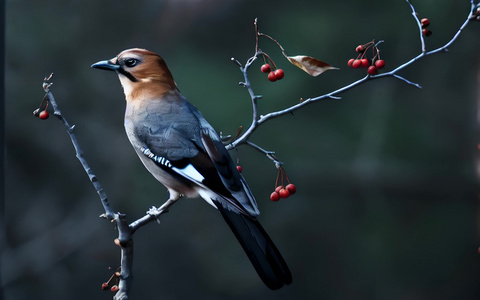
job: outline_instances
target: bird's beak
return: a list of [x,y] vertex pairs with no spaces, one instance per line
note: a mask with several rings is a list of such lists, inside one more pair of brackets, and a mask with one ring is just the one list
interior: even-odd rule
[[106,70],[111,70],[115,71],[119,69],[120,67],[120,65],[113,63],[112,60],[102,60],[104,61],[100,61],[91,65],[92,68],[94,68]]

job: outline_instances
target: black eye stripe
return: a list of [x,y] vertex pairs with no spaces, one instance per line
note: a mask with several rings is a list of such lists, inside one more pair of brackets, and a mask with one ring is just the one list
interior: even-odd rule
[[118,69],[118,72],[125,76],[133,82],[137,82],[138,80],[130,73],[126,71],[125,71],[122,67]]

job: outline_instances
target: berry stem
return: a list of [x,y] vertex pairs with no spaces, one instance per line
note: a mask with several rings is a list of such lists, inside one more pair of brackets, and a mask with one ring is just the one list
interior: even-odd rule
[[257,31],[257,37],[263,36],[269,39],[275,43],[276,43],[278,47],[279,47],[282,52],[282,53],[288,60],[288,56],[285,51],[285,50],[279,42],[272,37],[266,34],[262,33],[261,33]]
[[374,47],[376,50],[376,54],[372,60],[372,62],[373,62],[378,59],[380,59],[380,50],[378,49],[378,45],[384,42],[384,40],[381,40],[377,42],[374,46]]
[[[277,44],[277,45],[281,50],[283,55],[288,59],[288,55],[286,54],[285,50],[281,44],[276,40],[272,37],[266,34],[259,32],[258,25],[258,18],[255,18],[254,24],[255,28],[256,36],[256,40],[255,53],[258,53],[260,49],[259,48],[259,37],[263,36],[269,39],[275,43]],[[266,55],[273,64],[276,69],[276,66],[273,61],[267,54],[263,53],[265,55]]]
[[280,168],[281,178],[281,182],[283,188],[284,185],[284,172],[283,168]]
[[277,67],[272,58],[267,54],[263,52],[261,52],[264,58],[265,61],[265,57],[269,60],[269,64],[270,62],[273,66],[275,70]]
[[44,109],[45,111],[48,106],[48,95],[46,94],[43,98],[39,106],[39,111],[42,111],[42,107],[44,104],[45,102],[46,104],[45,109]]
[[288,184],[290,184],[290,182],[287,174],[285,170],[284,174],[285,174],[286,181],[287,179]]
[[280,174],[280,169],[277,173],[276,181],[275,182],[275,186],[274,188],[275,190],[278,185],[278,181]]

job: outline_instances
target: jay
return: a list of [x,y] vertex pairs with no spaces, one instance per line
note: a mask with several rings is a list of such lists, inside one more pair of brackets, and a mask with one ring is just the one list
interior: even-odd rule
[[239,173],[216,131],[204,118],[200,112],[180,93],[170,71],[165,62],[158,54],[144,49],[133,48],[123,51],[112,59],[96,62],[92,67],[116,72],[123,88],[126,100],[126,109],[124,123],[127,136],[140,159],[149,172],[168,189],[170,201],[176,201],[182,196],[194,198],[201,197],[220,212],[243,248],[261,279],[271,289],[278,289],[292,281],[292,277],[288,267],[280,253],[257,219],[259,212],[256,201],[243,176]]

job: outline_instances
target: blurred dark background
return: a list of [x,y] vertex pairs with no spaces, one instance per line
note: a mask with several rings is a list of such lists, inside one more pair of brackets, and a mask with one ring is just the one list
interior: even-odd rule
[[[98,217],[102,212],[101,203],[76,157],[64,127],[53,116],[45,122],[31,115],[43,98],[42,79],[54,71],[52,90],[66,118],[76,126],[76,134],[89,162],[104,187],[114,209],[127,214],[131,221],[143,215],[150,206],[162,204],[168,197],[166,190],[143,168],[123,132],[124,95],[115,74],[91,69],[91,63],[113,57],[125,48],[143,47],[161,54],[167,62],[183,94],[200,109],[214,127],[225,134],[234,134],[240,125],[249,126],[252,111],[247,91],[237,86],[242,74],[230,60],[232,56],[243,62],[254,53],[253,19],[258,16],[261,31],[277,38],[290,55],[308,54],[341,68],[313,78],[288,63],[274,44],[264,39],[260,45],[286,73],[284,80],[271,84],[259,70],[260,62],[249,73],[255,92],[264,95],[259,106],[262,113],[285,108],[305,98],[321,95],[363,77],[366,71],[347,68],[347,60],[355,55],[355,46],[374,39],[386,41],[380,47],[387,71],[420,53],[419,33],[406,1],[279,1],[237,0],[91,1],[6,1],[6,192],[5,203],[6,243],[2,256],[1,288],[4,299],[111,299],[111,292],[101,292],[101,285],[119,264],[119,249],[112,243],[116,235],[113,225]],[[277,173],[272,163],[253,149],[241,147],[231,155],[238,159],[263,214],[259,218],[289,263],[295,283],[274,293],[263,285],[231,232],[218,213],[200,199],[182,199],[158,225],[151,224],[136,233],[132,299],[480,299],[478,196],[478,103],[480,99],[480,22],[473,22],[447,52],[427,57],[399,74],[424,86],[422,90],[392,78],[372,81],[346,92],[341,99],[321,102],[265,124],[252,136],[252,141],[276,153],[299,192],[292,197],[273,204],[269,199]],[[464,22],[469,10],[468,0],[415,1],[420,16],[430,18],[433,35],[426,40],[428,50],[445,44]]]

